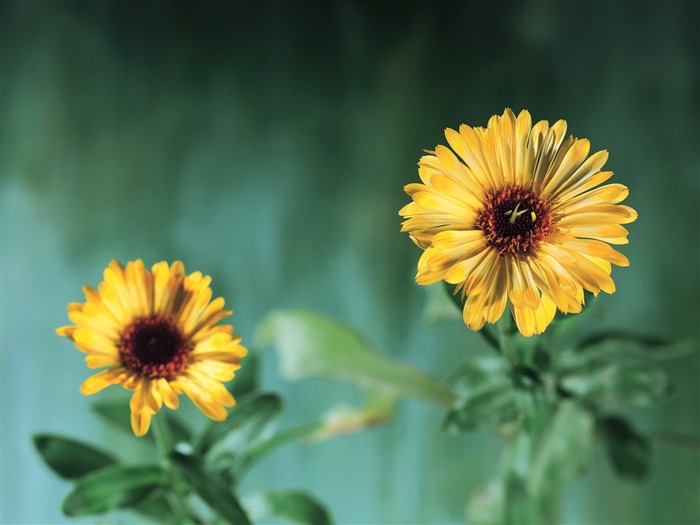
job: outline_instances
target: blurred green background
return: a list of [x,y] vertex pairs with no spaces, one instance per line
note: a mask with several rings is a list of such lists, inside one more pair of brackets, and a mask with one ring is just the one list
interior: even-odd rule
[[[183,260],[187,270],[212,274],[214,291],[233,307],[236,330],[250,343],[257,323],[273,308],[311,307],[357,327],[385,353],[443,377],[463,360],[485,350],[480,338],[458,323],[431,323],[425,314],[426,291],[412,282],[420,252],[400,230],[399,209],[408,199],[401,186],[418,180],[416,163],[423,150],[445,141],[441,130],[464,123],[481,125],[505,107],[530,109],[534,120],[567,118],[572,135],[591,138],[593,150],[608,149],[614,180],[630,187],[629,203],[640,212],[624,251],[633,265],[613,272],[619,292],[598,302],[608,313],[598,324],[681,338],[698,337],[700,283],[699,78],[700,51],[698,2],[528,2],[509,3],[229,2],[126,2],[2,1],[2,523],[67,523],[58,508],[69,487],[43,465],[29,442],[32,432],[51,431],[101,443],[128,456],[128,443],[98,421],[77,388],[88,375],[81,353],[53,332],[66,322],[66,303],[82,299],[81,284],[97,285],[109,259]],[[439,430],[441,409],[408,400],[390,425],[311,446],[288,445],[257,466],[242,488],[304,488],[326,503],[339,523],[458,523],[463,520],[465,499],[495,471],[500,444],[486,432],[449,437]],[[619,482],[598,450],[590,471],[573,488],[565,504],[566,524],[699,523],[700,466],[697,451],[656,443],[651,476],[643,485]],[[676,384],[676,396],[653,409],[627,410],[641,430],[700,436],[700,358],[696,355],[664,365]],[[273,352],[264,357],[263,384],[282,393],[287,404],[285,424],[314,420],[334,403],[359,399],[354,388],[317,379],[290,383],[279,378]],[[203,417],[188,411],[197,425]]]

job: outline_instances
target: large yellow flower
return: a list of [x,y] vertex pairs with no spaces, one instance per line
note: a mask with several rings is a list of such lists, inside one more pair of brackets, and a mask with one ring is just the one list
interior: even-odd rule
[[104,280],[96,290],[85,285],[86,303],[69,303],[68,314],[74,325],[60,328],[56,332],[71,339],[80,350],[87,353],[86,361],[89,368],[109,368],[87,379],[81,386],[81,393],[91,395],[115,383],[134,392],[130,403],[132,429],[140,437],[148,432],[152,415],[158,412],[163,404],[172,409],[179,407],[178,394],[185,393],[205,415],[219,422],[227,417],[226,407],[234,406],[235,401],[222,382],[231,380],[247,352],[239,343],[241,338],[233,335],[233,326],[215,324],[232,313],[224,308],[224,298],[211,299],[210,278],[198,272],[185,276],[182,262],[174,262],[171,267],[165,262],[156,263],[149,272],[140,259],[124,266],[113,260],[104,272]]
[[446,129],[445,136],[452,149],[439,145],[418,163],[421,182],[404,187],[413,200],[398,212],[405,218],[402,227],[416,244],[425,250],[418,263],[417,283],[425,285],[443,280],[456,286],[466,300],[462,316],[467,326],[476,330],[499,319],[508,305],[521,333],[527,336],[543,332],[552,320],[557,308],[565,313],[580,312],[584,301],[584,291],[614,293],[615,286],[611,276],[611,264],[629,266],[628,259],[609,245],[627,243],[628,231],[621,225],[635,220],[638,214],[630,207],[618,204],[628,196],[628,189],[620,184],[599,185],[611,177],[613,172],[601,170],[609,155],[605,150],[589,156],[590,145],[587,139],[565,138],[567,124],[561,119],[551,127],[545,120],[533,125],[529,112],[523,111],[516,117],[509,108],[501,116],[492,116],[486,128],[461,125],[458,131]]

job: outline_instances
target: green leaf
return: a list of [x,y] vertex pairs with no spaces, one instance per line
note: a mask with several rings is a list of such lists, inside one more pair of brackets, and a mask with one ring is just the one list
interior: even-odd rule
[[528,480],[528,494],[540,502],[543,516],[546,522],[557,522],[561,501],[568,486],[587,466],[593,441],[593,419],[589,412],[579,407],[574,401],[563,401],[559,405],[550,423],[538,444],[532,463]]
[[445,429],[450,432],[465,432],[474,430],[481,427],[495,427],[518,418],[516,395],[507,364],[503,359],[492,357],[482,357],[473,359],[463,365],[449,378],[447,382],[455,396],[455,401],[447,413],[443,423]]
[[578,347],[580,351],[591,352],[601,355],[607,355],[615,353],[629,353],[661,360],[681,358],[690,355],[698,350],[698,340],[688,340],[671,342],[662,338],[614,330],[591,335],[579,342]]
[[456,404],[453,408],[449,409],[443,422],[445,430],[452,433],[472,431],[482,427],[491,428],[499,426],[517,419],[518,415],[515,393],[511,385],[505,384],[498,388],[482,392]]
[[566,375],[560,379],[560,386],[569,394],[592,401],[601,402],[619,402],[643,405],[648,405],[665,397],[670,391],[670,385],[667,375],[659,366],[652,362],[642,362],[638,360],[631,360],[620,359],[614,362],[586,370],[581,373]]
[[502,525],[507,523],[506,500],[506,488],[504,482],[500,479],[495,479],[475,491],[470,498],[467,509],[467,522],[471,525]]
[[77,516],[99,514],[107,512],[128,503],[133,497],[132,491],[143,488],[167,484],[167,477],[158,466],[134,466],[112,465],[93,472],[79,479],[72,490],[63,502],[62,511],[69,516]]
[[197,458],[174,452],[171,456],[176,467],[181,473],[184,478],[197,493],[214,511],[231,524],[240,525],[250,525],[250,520],[238,501],[237,497],[220,475],[205,469]]
[[229,446],[239,450],[243,447],[247,447],[260,438],[265,438],[273,428],[282,410],[282,400],[277,394],[254,392],[241,398],[225,422],[213,422],[207,425],[204,432],[195,445],[195,454],[205,454],[215,445],[229,436],[231,441],[235,440],[238,444],[226,442]]
[[605,444],[608,457],[612,465],[619,476],[624,478],[641,481],[649,474],[651,446],[649,439],[642,435],[624,418],[617,416],[605,416],[599,420],[598,425],[599,432]]
[[38,434],[33,436],[33,443],[42,458],[53,471],[60,476],[67,479],[77,479],[91,472],[116,463],[116,459],[109,454],[91,446],[69,438],[48,434]]
[[247,497],[244,501],[246,507],[255,521],[272,518],[276,518],[300,525],[332,525],[332,519],[324,506],[309,494],[299,491],[287,491],[285,492],[264,492]]
[[[99,417],[111,425],[129,434],[133,434],[131,423],[131,413],[128,400],[102,400],[93,403],[91,407]],[[166,418],[175,443],[181,443],[188,442],[191,438],[192,433],[188,426],[183,423],[178,417],[171,413],[164,412],[163,416]],[[153,433],[148,433],[143,439],[153,443]]]
[[236,453],[224,458],[228,463],[229,472],[233,475],[234,479],[238,479],[255,463],[281,445],[289,442],[312,437],[322,428],[322,424],[318,423],[310,423],[281,431],[264,440],[256,443],[244,450]]
[[124,500],[119,504],[119,508],[128,509],[153,519],[158,523],[176,523],[177,519],[173,512],[171,505],[167,501],[166,496],[167,492],[159,485],[155,485],[137,489],[126,494]]
[[291,380],[311,376],[325,377],[353,383],[368,388],[378,389],[399,396],[413,396],[442,404],[451,402],[450,393],[434,378],[402,363],[380,355],[355,331],[339,323],[312,312],[299,310],[288,310],[274,313],[265,319],[259,328],[257,340],[262,344],[274,344],[277,349],[283,375]]

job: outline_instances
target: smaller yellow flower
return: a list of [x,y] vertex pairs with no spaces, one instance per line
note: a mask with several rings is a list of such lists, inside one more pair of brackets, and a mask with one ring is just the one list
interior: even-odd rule
[[222,383],[232,379],[247,351],[240,343],[240,336],[233,336],[233,326],[215,324],[231,314],[232,310],[225,310],[223,297],[212,301],[211,278],[196,272],[185,276],[183,263],[177,261],[170,266],[165,262],[159,262],[148,271],[140,259],[124,266],[113,260],[104,272],[104,280],[97,289],[84,286],[86,302],[68,304],[68,316],[74,324],[57,329],[57,333],[71,339],[78,349],[87,353],[86,362],[89,368],[108,368],[87,379],[81,386],[81,392],[86,395],[94,394],[115,383],[134,392],[130,403],[132,429],[137,436],[144,436],[149,429],[151,418],[165,404],[168,408],[177,409],[179,405],[178,395],[184,393],[209,418],[220,421],[227,417],[226,407],[234,406],[235,400]]

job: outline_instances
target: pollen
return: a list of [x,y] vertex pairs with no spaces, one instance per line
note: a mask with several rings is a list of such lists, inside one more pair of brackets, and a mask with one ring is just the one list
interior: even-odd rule
[[541,241],[551,233],[551,225],[549,207],[546,202],[531,190],[520,186],[511,185],[490,193],[486,195],[485,204],[478,216],[476,223],[477,227],[484,231],[487,244],[497,249],[501,256],[507,253],[516,254],[527,254]]
[[190,352],[190,346],[177,327],[170,320],[157,316],[153,316],[145,318],[136,318],[125,331],[118,346],[122,363],[126,368],[150,379],[161,378],[171,379],[181,370],[186,363]]

